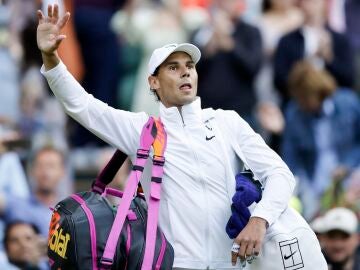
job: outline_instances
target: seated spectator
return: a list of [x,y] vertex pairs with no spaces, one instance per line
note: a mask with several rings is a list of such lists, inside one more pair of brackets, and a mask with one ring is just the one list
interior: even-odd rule
[[7,225],[5,232],[5,239],[4,243],[9,262],[14,266],[10,269],[35,270],[39,270],[50,269],[46,261],[45,262],[46,250],[46,241],[39,236],[39,232],[35,225],[21,221],[15,221]]
[[32,188],[32,195],[29,200],[22,199],[16,196],[3,192],[0,195],[1,198],[0,211],[5,221],[10,222],[16,220],[21,220],[33,223],[38,227],[40,232],[43,236],[47,236],[48,232],[48,227],[50,222],[52,211],[48,208],[55,206],[59,199],[57,195],[58,186],[64,177],[65,168],[64,167],[64,159],[63,154],[54,148],[46,147],[38,151],[35,156],[31,169],[31,173],[33,180],[31,184]]
[[[19,157],[17,153],[8,151],[9,144],[15,145],[16,139],[19,137],[14,133],[7,133],[7,135],[0,132],[0,193],[5,193],[11,196],[15,196],[24,200],[28,200],[30,193],[25,173],[23,168]],[[4,235],[5,223],[0,215],[0,269],[7,269],[7,262],[5,254],[2,243]],[[0,205],[2,204],[0,195]]]
[[304,206],[304,218],[311,219],[319,209],[319,200],[323,193],[327,189],[334,179],[343,179],[355,168],[360,165],[360,103],[358,97],[351,91],[343,90],[339,91],[333,77],[327,72],[314,67],[311,63],[306,61],[297,63],[290,75],[289,86],[294,99],[289,105],[286,112],[286,125],[283,137],[282,148],[283,158],[295,175],[299,178],[298,185],[298,194]]
[[355,214],[350,209],[339,207],[330,210],[322,217],[319,218],[316,225],[317,226],[317,230],[321,235],[320,241],[326,259],[331,270],[360,270],[360,255],[358,229],[358,220]]

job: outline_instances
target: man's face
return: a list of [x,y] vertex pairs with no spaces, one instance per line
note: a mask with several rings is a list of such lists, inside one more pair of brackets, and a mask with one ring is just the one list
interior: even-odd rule
[[32,174],[36,184],[37,188],[45,192],[51,191],[56,189],[58,184],[64,176],[64,166],[63,162],[62,157],[58,152],[50,150],[46,150],[41,152],[36,156],[35,161],[33,167]]
[[198,77],[194,62],[188,54],[183,52],[174,52],[160,65],[158,74],[155,76],[150,76],[149,81],[150,87],[156,91],[165,107],[172,107],[174,106],[179,107],[191,103],[195,98],[197,93]]
[[324,234],[323,239],[323,250],[326,255],[332,262],[339,263],[345,262],[355,251],[358,245],[358,236],[356,233],[351,235],[341,231],[335,230]]
[[34,230],[31,225],[25,224],[17,224],[12,227],[9,232],[8,240],[6,244],[7,255],[8,255],[10,261],[21,264],[33,261],[37,255],[39,241],[38,236]]
[[316,18],[323,17],[325,14],[325,1],[323,0],[299,0],[299,6],[303,13],[305,17],[305,18],[309,19],[313,19],[312,20]]
[[237,19],[245,9],[245,1],[243,0],[218,0],[217,3],[220,9],[230,16],[230,18],[235,19]]

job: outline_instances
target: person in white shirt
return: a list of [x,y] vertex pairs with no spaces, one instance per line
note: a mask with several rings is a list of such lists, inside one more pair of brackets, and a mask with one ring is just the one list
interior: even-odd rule
[[[326,269],[326,264],[315,235],[307,224],[301,217],[287,206],[295,185],[295,179],[284,162],[264,142],[239,115],[232,111],[201,109],[200,98],[196,97],[198,80],[195,66],[200,58],[200,51],[193,44],[170,44],[155,50],[150,58],[148,81],[151,89],[160,101],[160,116],[168,136],[159,219],[159,224],[175,251],[174,269],[238,269],[245,263],[247,269],[301,269]],[[42,54],[44,64],[41,71],[48,81],[50,87],[69,115],[102,139],[127,154],[134,162],[141,130],[148,118],[145,113],[135,113],[114,109],[86,92],[67,70],[57,54],[57,49],[65,36],[59,32],[69,19],[69,12],[59,19],[57,5],[48,7],[48,17],[38,10],[39,25],[37,32],[38,46]],[[231,214],[230,203],[235,190],[234,174],[239,171],[240,159],[265,186],[260,203],[251,207],[252,215],[247,225],[234,240],[228,238],[225,231],[226,223]],[[142,183],[146,194],[150,183],[144,177]],[[145,168],[144,174],[149,174],[149,168]],[[285,219],[287,223],[283,229]]]

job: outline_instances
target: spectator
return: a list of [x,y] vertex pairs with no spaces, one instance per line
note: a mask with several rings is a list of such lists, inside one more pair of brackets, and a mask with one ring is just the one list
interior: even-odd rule
[[[178,4],[173,4],[177,1],[159,1],[156,3],[147,4],[143,2],[139,1],[139,3],[132,3],[127,9],[123,9],[117,12],[113,18],[112,23],[113,29],[126,40],[127,46],[131,46],[138,48],[137,55],[132,55],[132,61],[138,57],[138,64],[137,71],[133,70],[131,76],[137,73],[133,85],[132,101],[131,110],[135,112],[144,111],[152,115],[159,115],[158,105],[155,98],[151,99],[147,83],[143,78],[147,73],[147,64],[153,50],[163,44],[172,42],[181,43],[187,41],[188,36],[186,31],[182,7]],[[129,53],[124,59],[129,61]]]
[[0,208],[5,220],[9,222],[16,220],[21,220],[33,223],[39,228],[40,232],[43,236],[47,236],[49,223],[51,218],[51,212],[49,208],[55,206],[59,199],[57,195],[58,187],[64,176],[65,171],[64,164],[64,158],[62,153],[55,149],[50,147],[46,147],[39,150],[36,154],[31,169],[31,174],[33,179],[32,186],[32,195],[30,199],[26,200],[8,194],[3,192],[1,195],[2,201]]
[[360,251],[359,246],[358,223],[356,215],[350,210],[346,208],[339,207],[330,210],[322,217],[320,217],[320,224],[317,225],[321,235],[321,245],[330,270],[360,270]]
[[[10,135],[4,136],[0,133],[0,193],[8,194],[10,196],[15,196],[23,200],[27,200],[30,196],[29,187],[26,178],[26,176],[19,157],[17,153],[13,152],[7,151],[6,147],[10,142],[14,144],[17,135],[8,136]],[[7,263],[6,256],[4,256],[3,241],[4,236],[5,224],[3,217],[0,214],[0,269],[7,269]],[[0,206],[3,202],[1,196],[0,197]]]
[[295,175],[299,178],[298,187],[298,192],[304,206],[304,216],[309,219],[319,210],[319,200],[323,193],[334,179],[342,179],[353,169],[360,165],[360,101],[352,91],[344,90],[338,90],[334,79],[328,72],[317,68],[307,61],[303,61],[296,64],[290,75],[289,86],[294,99],[289,105],[286,111],[286,125],[283,137],[282,150],[284,159]]
[[337,33],[326,26],[327,21],[326,16],[326,0],[299,0],[299,6],[303,13],[304,17],[304,24],[299,28],[281,38],[275,54],[274,65],[274,75],[275,85],[280,92],[284,102],[287,103],[289,99],[289,91],[287,86],[287,82],[290,70],[297,61],[304,59],[311,59],[316,65],[325,69],[333,75],[337,83],[341,87],[352,87],[354,79],[354,65],[352,49],[348,40],[343,34]]
[[360,92],[360,26],[359,28],[360,22],[360,16],[359,18],[360,10],[360,1],[356,0],[345,0],[345,7],[346,33],[355,51],[355,66],[356,64],[355,86],[357,91]]
[[21,221],[15,221],[8,224],[5,231],[5,247],[8,258],[10,263],[14,266],[12,269],[32,270],[42,270],[49,269],[48,265],[45,261],[46,252],[46,248],[45,239],[40,238],[39,232],[36,226],[30,223],[25,222]]
[[204,107],[222,108],[228,110],[234,110],[238,113],[251,124],[253,124],[253,110],[256,103],[256,97],[254,87],[254,80],[261,66],[262,54],[262,44],[259,30],[255,27],[245,22],[240,16],[245,8],[245,4],[244,0],[215,0],[211,10],[212,16],[210,24],[199,29],[194,37],[194,43],[198,45],[203,55],[202,60],[198,63],[197,68],[199,76],[199,93]]
[[261,135],[275,151],[279,151],[280,138],[284,128],[284,118],[280,108],[281,101],[273,83],[273,62],[274,52],[280,38],[285,34],[299,27],[302,23],[303,19],[302,14],[298,8],[296,8],[294,0],[264,0],[262,3],[262,9],[263,13],[259,20],[258,24],[262,37],[263,43],[264,59],[262,67],[255,82],[258,102],[257,107],[257,116]]
[[1,35],[0,40],[0,63],[1,61],[0,70],[0,83],[1,87],[0,96],[0,117],[4,117],[8,119],[8,121],[15,122],[17,119],[19,112],[17,104],[18,104],[19,95],[19,63],[20,53],[19,48],[21,48],[18,40],[19,34],[18,30],[14,26],[14,9],[19,2],[15,0],[16,1],[0,1],[0,31]]
[[259,19],[259,27],[262,37],[265,60],[257,81],[258,94],[260,101],[270,101],[276,104],[279,104],[279,98],[276,94],[273,84],[273,68],[272,64],[275,51],[280,38],[284,35],[300,27],[303,22],[303,18],[302,14],[298,8],[296,8],[294,0],[264,0],[262,3],[262,15]]
[[[94,0],[90,1],[84,0],[73,0],[74,14],[74,25],[81,52],[85,70],[84,77],[81,84],[87,89],[97,98],[105,102],[111,106],[115,106],[117,87],[120,71],[120,45],[117,41],[115,34],[110,30],[110,21],[113,15],[127,0]],[[71,122],[73,128],[71,131],[71,141],[76,147],[89,146],[103,146],[105,144],[75,122]]]

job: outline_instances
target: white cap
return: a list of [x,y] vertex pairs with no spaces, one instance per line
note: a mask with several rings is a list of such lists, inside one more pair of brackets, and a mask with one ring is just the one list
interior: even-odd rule
[[330,210],[322,217],[318,218],[312,225],[314,230],[320,233],[325,233],[334,230],[338,230],[350,234],[357,232],[358,224],[357,217],[354,212],[346,208],[339,207]]
[[190,55],[195,64],[200,60],[201,54],[200,50],[194,45],[189,43],[175,44],[168,44],[160,48],[155,49],[152,54],[149,61],[148,68],[149,75],[152,75],[155,71],[158,66],[159,66],[166,60],[168,56],[174,52],[184,52]]

